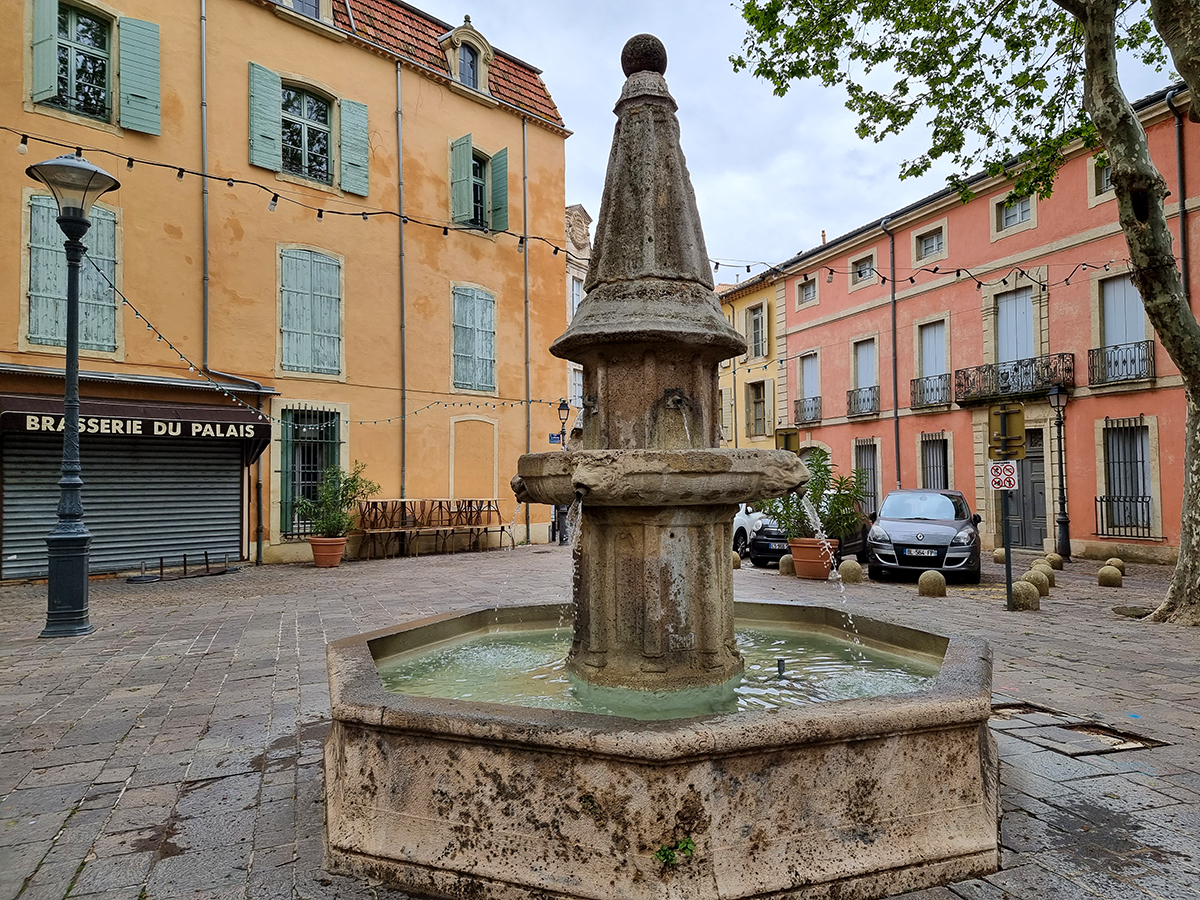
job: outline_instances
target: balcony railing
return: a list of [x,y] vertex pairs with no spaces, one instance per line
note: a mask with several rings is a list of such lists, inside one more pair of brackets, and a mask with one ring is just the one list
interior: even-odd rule
[[1155,378],[1155,359],[1154,342],[1149,340],[1108,346],[1088,350],[1089,385],[1097,385]]
[[1073,354],[1065,353],[1017,360],[957,370],[955,374],[955,401],[962,406],[987,402],[1000,398],[1045,394],[1051,386],[1056,384],[1069,389],[1075,387]]
[[794,403],[795,421],[796,425],[821,421],[822,415],[822,408],[821,397],[798,398]]
[[1103,536],[1141,538],[1153,538],[1152,517],[1152,496],[1108,496],[1095,498],[1096,534]]
[[946,405],[952,401],[950,375],[948,374],[928,376],[911,380],[911,408],[917,408]]
[[872,386],[863,387],[847,391],[847,415],[851,417],[875,414],[879,413],[879,388],[877,384]]

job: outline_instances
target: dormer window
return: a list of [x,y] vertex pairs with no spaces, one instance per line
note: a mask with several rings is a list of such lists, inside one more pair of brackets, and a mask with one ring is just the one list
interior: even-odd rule
[[464,44],[459,49],[459,80],[464,86],[478,90],[479,59],[478,52],[470,45]]

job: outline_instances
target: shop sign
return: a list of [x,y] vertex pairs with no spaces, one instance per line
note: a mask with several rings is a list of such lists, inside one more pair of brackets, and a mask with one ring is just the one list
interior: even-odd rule
[[[266,423],[222,422],[166,419],[80,416],[80,434],[101,434],[137,437],[178,437],[192,439],[251,439],[270,440],[270,426]],[[1,418],[4,430],[28,433],[61,433],[64,428],[64,417],[60,415],[48,415],[28,413],[10,413]]]

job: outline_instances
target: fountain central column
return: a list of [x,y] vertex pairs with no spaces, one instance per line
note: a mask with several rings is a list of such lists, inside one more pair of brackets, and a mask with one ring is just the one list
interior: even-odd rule
[[584,299],[568,329],[549,348],[554,355],[583,365],[584,411],[566,452],[522,456],[513,485],[519,499],[546,503],[581,502],[582,511],[575,586],[575,633],[567,668],[586,681],[598,685],[665,691],[722,684],[740,672],[743,664],[734,639],[730,524],[738,502],[783,494],[808,480],[804,467],[790,451],[721,450],[718,362],[747,352],[746,340],[726,322],[715,294],[701,225],[680,142],[676,106],[665,82],[666,51],[655,37],[640,34],[627,43],[621,61],[627,78],[615,110],[617,119]]

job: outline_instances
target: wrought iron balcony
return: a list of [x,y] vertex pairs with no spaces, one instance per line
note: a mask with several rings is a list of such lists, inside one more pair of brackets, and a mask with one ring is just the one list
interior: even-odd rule
[[1152,517],[1152,496],[1102,496],[1095,498],[1096,534],[1103,536],[1140,538],[1153,538]]
[[878,385],[847,390],[847,415],[851,417],[877,414],[879,410],[879,389]]
[[911,408],[917,408],[947,405],[952,401],[950,375],[946,374],[928,376],[911,380]]
[[822,408],[821,397],[798,398],[794,403],[795,423],[798,425],[820,421],[822,417]]
[[1051,386],[1056,384],[1068,389],[1075,387],[1073,354],[1065,353],[1017,360],[956,370],[955,375],[955,401],[962,406],[990,402],[996,399],[1045,394]]
[[1098,385],[1155,378],[1155,359],[1154,342],[1149,340],[1108,346],[1088,350],[1089,385]]

